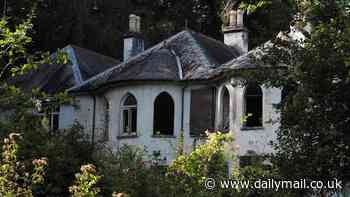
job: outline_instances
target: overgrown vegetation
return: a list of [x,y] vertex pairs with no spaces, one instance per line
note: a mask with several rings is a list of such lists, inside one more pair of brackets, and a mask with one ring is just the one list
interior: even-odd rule
[[[15,76],[21,75],[43,63],[50,62],[49,53],[37,52],[37,49],[53,49],[69,43],[78,44],[113,56],[115,51],[120,51],[108,44],[119,42],[125,29],[111,30],[116,26],[127,26],[125,17],[120,24],[114,24],[113,6],[103,6],[98,3],[91,13],[85,10],[90,9],[90,3],[78,4],[70,0],[71,9],[66,10],[66,3],[58,5],[51,1],[40,2],[38,15],[24,8],[36,1],[11,1],[6,14],[12,18],[2,18],[0,22],[0,110],[7,117],[1,117],[0,128],[1,135],[4,140],[0,169],[0,196],[124,196],[128,195],[134,197],[183,196],[298,196],[311,193],[308,191],[282,191],[278,192],[262,190],[206,190],[203,185],[205,178],[245,180],[254,180],[258,178],[276,178],[322,180],[337,178],[350,182],[350,138],[349,134],[350,100],[350,51],[349,2],[332,0],[272,1],[265,0],[243,1],[242,8],[249,12],[248,28],[252,30],[251,35],[253,45],[259,45],[275,35],[279,31],[288,27],[290,18],[296,13],[292,24],[301,29],[309,23],[312,28],[304,32],[306,38],[302,41],[283,40],[279,39],[273,40],[274,47],[267,51],[268,56],[260,60],[279,67],[283,63],[284,69],[270,71],[249,72],[246,77],[273,86],[284,88],[286,93],[280,106],[282,126],[278,132],[277,154],[271,159],[272,165],[264,164],[265,159],[258,159],[251,165],[241,168],[227,164],[226,144],[232,140],[229,136],[220,133],[210,136],[207,144],[200,146],[186,154],[180,146],[177,159],[169,166],[163,166],[160,153],[149,153],[144,150],[127,146],[120,148],[117,153],[93,152],[91,145],[84,135],[81,127],[75,125],[72,129],[55,134],[49,133],[42,123],[42,117],[34,116],[32,112],[36,104],[34,97],[46,96],[37,92],[25,93],[11,84]],[[186,23],[191,28],[219,38],[221,25],[218,14],[223,2],[199,1],[168,1],[148,3],[141,1],[132,2],[141,7],[123,10],[128,12],[135,11],[145,16],[151,43],[182,29]],[[333,191],[320,190],[315,194],[321,196]],[[105,28],[107,32],[96,32],[96,27]],[[103,37],[99,43],[90,37]],[[226,175],[229,167],[233,169],[231,176]],[[31,21],[36,15],[34,30]],[[54,24],[48,14],[54,14]],[[64,54],[58,61],[65,62]],[[43,27],[49,27],[50,31],[45,32]],[[21,134],[12,134],[7,137],[9,131]],[[82,8],[77,12],[73,12],[77,7]],[[129,7],[127,1],[122,6]],[[34,35],[35,45],[30,35]],[[231,159],[235,160],[235,155],[230,155]],[[144,12],[157,9],[157,12]],[[103,8],[109,12],[101,12]],[[93,19],[85,20],[93,15]],[[74,176],[80,168],[81,172]]]
[[[10,138],[5,138],[3,149],[3,157],[1,162],[0,181],[0,191],[3,196],[65,196],[80,197],[111,196],[126,196],[141,197],[148,196],[152,197],[175,196],[225,196],[229,195],[240,196],[246,196],[250,194],[262,196],[273,196],[277,193],[262,191],[231,189],[224,190],[222,189],[209,190],[205,188],[204,181],[208,178],[213,178],[217,180],[224,180],[230,178],[237,180],[253,179],[259,176],[270,177],[270,172],[262,167],[256,168],[252,166],[242,171],[242,175],[239,174],[236,163],[233,163],[234,173],[230,177],[228,173],[227,156],[227,147],[232,141],[231,137],[227,134],[218,133],[210,135],[207,143],[201,145],[189,153],[181,155],[168,166],[164,166],[161,161],[159,154],[146,155],[145,150],[129,146],[124,146],[116,154],[109,154],[102,152],[92,162],[99,166],[98,170],[93,164],[81,165],[80,172],[75,174],[74,180],[70,178],[58,179],[69,185],[60,184],[62,191],[52,190],[53,188],[49,186],[59,173],[69,175],[61,170],[54,172],[50,170],[50,166],[60,166],[61,163],[54,164],[55,156],[51,162],[49,158],[33,160],[34,170],[31,175],[25,172],[26,160],[18,160],[18,150],[21,146],[15,139],[16,134],[10,134]],[[79,167],[70,166],[68,170],[77,170]],[[75,172],[69,172],[72,176]]]
[[[306,178],[310,180],[331,180],[335,178],[342,180],[344,184],[350,182],[350,156],[349,151],[350,139],[349,132],[350,124],[349,120],[350,114],[350,58],[350,28],[349,1],[324,0],[314,1],[303,0],[296,3],[298,14],[293,22],[295,27],[305,34],[305,39],[294,40],[286,37],[273,40],[273,47],[266,48],[262,60],[267,64],[272,65],[273,72],[269,69],[246,73],[247,77],[275,87],[283,88],[283,99],[280,106],[281,116],[281,126],[278,132],[278,141],[275,145],[277,151],[276,155],[277,163],[280,168],[280,172],[283,177],[294,179]],[[312,192],[321,196],[334,191],[325,189],[318,191],[296,191],[301,195]]]

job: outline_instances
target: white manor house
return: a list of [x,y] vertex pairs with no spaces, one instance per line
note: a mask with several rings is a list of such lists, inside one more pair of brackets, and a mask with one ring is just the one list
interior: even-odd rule
[[[227,13],[228,22],[223,28],[224,42],[206,36],[191,30],[184,30],[144,51],[144,43],[140,27],[141,18],[135,15],[130,15],[129,30],[124,39],[124,58],[121,62],[85,49],[70,45],[64,49],[68,54],[71,63],[53,68],[39,70],[40,73],[30,85],[38,87],[50,93],[65,89],[74,97],[75,105],[61,105],[57,110],[52,112],[50,118],[50,125],[52,129],[63,129],[71,127],[75,122],[79,122],[94,141],[105,141],[114,151],[125,144],[146,147],[148,151],[160,151],[166,161],[170,161],[176,157],[176,149],[181,131],[184,132],[185,151],[191,150],[203,139],[203,135],[206,130],[228,132],[234,137],[235,143],[239,145],[239,155],[272,153],[273,149],[269,143],[277,138],[275,132],[279,126],[279,114],[276,108],[281,99],[281,89],[268,88],[251,80],[243,86],[240,82],[246,80],[235,76],[243,70],[257,68],[249,56],[259,49],[248,50],[248,32],[243,23],[243,13],[233,4]],[[247,121],[241,120],[249,114]]]
[[[185,132],[184,137],[185,150],[190,150],[197,144],[205,130],[214,131],[230,132],[239,146],[239,155],[269,153],[273,151],[269,143],[275,139],[275,131],[279,126],[278,121],[279,115],[275,108],[281,98],[281,90],[273,88],[268,88],[253,82],[249,83],[245,86],[237,85],[242,78],[235,78],[233,74],[245,69],[251,69],[256,67],[250,60],[248,54],[255,52],[248,50],[248,33],[243,24],[243,13],[238,10],[231,13],[230,22],[224,29],[224,42],[219,41],[190,30],[184,30],[146,50],[143,41],[140,31],[140,18],[134,15],[130,15],[130,31],[124,40],[124,61],[84,81],[69,90],[76,100],[78,107],[62,106],[60,113],[64,116],[69,116],[60,125],[65,128],[77,120],[97,140],[107,140],[112,149],[117,149],[124,144],[141,146],[145,146],[150,151],[160,151],[168,162],[176,157],[176,148],[181,131]],[[245,122],[241,119],[249,114],[251,115]]]

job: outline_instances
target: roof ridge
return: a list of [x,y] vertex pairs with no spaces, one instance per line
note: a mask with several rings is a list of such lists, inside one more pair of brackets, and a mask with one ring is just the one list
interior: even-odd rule
[[[147,65],[147,68],[152,70],[153,66],[163,66],[163,63],[155,64],[149,64],[149,63],[161,50],[165,49],[172,56],[170,61],[175,60],[172,63],[166,62],[168,68],[159,73],[172,71],[170,72],[174,74],[176,68],[179,72],[176,79],[168,76],[156,78],[163,80],[168,77],[172,80],[187,80],[203,78],[214,67],[221,65],[230,59],[236,56],[233,49],[219,41],[189,29],[185,29],[166,39],[156,44],[142,52],[130,58],[125,61],[106,70],[84,81],[82,84],[68,90],[72,92],[79,91],[88,91],[99,87],[107,83],[114,83],[123,79],[126,80],[133,80],[137,79],[144,80],[150,80],[144,74],[152,71],[141,68],[142,65]],[[135,69],[140,69],[146,73],[141,74]],[[159,56],[159,58],[165,58],[168,56]],[[128,72],[130,71],[135,72],[134,74]],[[183,73],[179,74],[181,70]],[[171,50],[175,52],[174,54]]]
[[[92,81],[96,80],[97,79],[101,76],[105,75],[110,74],[116,70],[126,68],[122,66],[128,65],[126,64],[136,59],[145,55],[152,52],[153,50],[160,49],[168,42],[170,42],[181,35],[191,30],[184,30],[158,43],[142,52],[136,55],[131,57],[127,60],[123,62],[119,63],[119,64],[100,73],[84,81],[79,85],[73,87],[68,90],[68,91],[73,90],[77,88],[81,87],[87,84]],[[107,81],[109,78],[108,76]]]
[[113,57],[105,55],[90,49],[83,47],[81,47],[77,45],[72,44],[69,44],[63,48],[69,47],[73,48],[75,51],[76,49],[81,50],[87,52],[95,54],[93,55],[101,56],[107,58],[111,59],[109,60],[113,60],[119,62],[120,62],[119,60]]

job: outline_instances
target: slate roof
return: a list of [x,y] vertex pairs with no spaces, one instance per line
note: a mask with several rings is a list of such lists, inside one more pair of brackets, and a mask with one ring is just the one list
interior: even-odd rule
[[[68,89],[72,87],[80,84],[84,81],[98,74],[107,69],[119,64],[120,62],[110,57],[105,56],[92,51],[87,49],[82,48],[73,45],[69,45],[62,49],[68,54],[69,63],[64,65],[41,65],[38,69],[34,70],[27,74],[17,78],[14,83],[16,84],[24,90],[29,91],[33,88],[38,88],[43,91],[49,94],[54,94]],[[56,54],[52,54],[53,60]]]
[[199,33],[189,30],[184,30],[128,60],[101,73],[84,82],[80,85],[70,89],[70,93],[89,91],[95,90],[105,85],[116,85],[120,82],[131,81],[182,81],[205,80],[209,79],[211,72],[226,62],[237,57],[239,53],[234,49],[229,47],[223,43]]
[[[225,63],[221,66],[211,71],[208,77],[212,79],[225,77],[230,75],[233,73],[243,69],[271,68],[273,67],[259,60],[261,58],[268,53],[269,50],[275,47],[272,41],[270,40],[261,45],[249,51],[249,52],[231,60]],[[304,40],[306,36],[302,31],[292,27],[289,32],[280,32],[277,36],[278,40],[279,39],[290,41],[294,41],[298,40],[299,41]],[[284,69],[288,66],[281,62],[277,65],[273,66],[274,69]],[[287,48],[283,50],[288,50]]]
[[244,54],[225,63],[221,66],[211,71],[208,77],[212,79],[227,76],[231,74],[232,74],[232,72],[238,71],[242,69],[255,69],[259,67],[264,68],[268,67],[268,65],[258,64],[257,61],[262,55],[264,53],[263,50],[266,50],[267,44],[271,43],[269,42],[268,42],[263,45],[252,50],[247,53]]

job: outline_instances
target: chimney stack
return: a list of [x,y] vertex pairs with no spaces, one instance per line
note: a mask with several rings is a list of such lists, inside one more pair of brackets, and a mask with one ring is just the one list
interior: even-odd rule
[[248,31],[244,26],[244,13],[243,11],[239,9],[239,5],[236,3],[231,3],[231,5],[227,5],[224,12],[225,16],[225,19],[223,27],[224,38],[224,42],[225,44],[234,48],[239,51],[240,55],[247,53],[248,51]]
[[125,61],[131,57],[132,57],[144,51],[144,41],[141,32],[141,17],[134,14],[130,14],[132,15],[129,15],[129,29],[128,33],[124,36],[124,44],[123,61]]

